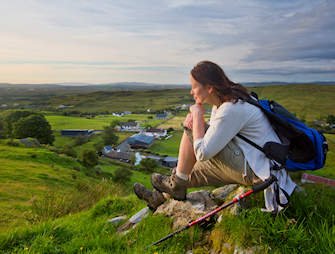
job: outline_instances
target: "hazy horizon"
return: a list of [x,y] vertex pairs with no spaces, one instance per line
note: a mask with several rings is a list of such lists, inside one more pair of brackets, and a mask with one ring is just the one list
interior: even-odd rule
[[0,2],[0,37],[0,83],[23,84],[83,83],[94,84],[129,82],[138,82],[162,84],[188,84],[189,70],[200,60],[211,60],[220,64],[231,79],[238,83],[255,82],[288,82],[309,83],[335,80],[335,20],[333,16],[335,2],[323,0],[262,1],[256,0],[245,2],[238,2],[231,0],[174,0],[157,2],[150,0],[137,2],[100,0],[92,1],[59,1],[14,0]]

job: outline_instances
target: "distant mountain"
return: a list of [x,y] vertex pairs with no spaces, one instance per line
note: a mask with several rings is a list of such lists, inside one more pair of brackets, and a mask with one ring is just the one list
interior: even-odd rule
[[[4,89],[17,90],[21,89],[26,90],[64,90],[78,92],[103,91],[143,90],[149,90],[172,89],[187,89],[191,86],[188,84],[157,84],[153,83],[133,82],[122,82],[101,84],[81,83],[70,82],[68,83],[62,83],[30,84],[20,84],[0,83],[0,89]],[[304,82],[290,82],[272,81],[267,82],[242,82],[242,84],[248,87],[272,86],[279,85],[302,84],[334,85],[335,85],[335,81],[326,81]]]
[[287,82],[275,81],[271,81],[269,82],[244,82],[240,83],[248,87],[254,87],[267,86],[284,85],[294,85],[305,84],[322,85],[335,85],[335,81],[322,81],[304,82]]

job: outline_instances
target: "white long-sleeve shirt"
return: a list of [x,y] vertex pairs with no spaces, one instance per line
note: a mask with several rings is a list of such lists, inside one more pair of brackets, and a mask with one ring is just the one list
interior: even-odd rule
[[[253,171],[260,179],[265,180],[270,176],[271,161],[260,151],[236,136],[239,133],[260,146],[263,147],[265,143],[271,141],[280,143],[280,141],[263,112],[258,108],[246,102],[240,100],[236,103],[228,102],[223,103],[219,108],[213,105],[210,121],[210,125],[203,138],[194,140],[194,147],[195,155],[198,161],[208,160],[213,157],[219,152],[232,140],[241,148],[246,160]],[[290,195],[296,186],[294,182],[290,178],[284,169],[281,174],[275,173],[279,178],[278,181],[279,186],[283,189]],[[266,203],[271,203],[269,200],[270,197],[266,197],[267,201]],[[272,210],[270,204],[266,206]]]

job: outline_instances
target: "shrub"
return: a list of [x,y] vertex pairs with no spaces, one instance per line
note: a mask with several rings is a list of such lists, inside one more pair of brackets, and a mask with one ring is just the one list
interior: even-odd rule
[[62,153],[68,156],[75,158],[77,157],[77,154],[74,148],[70,145],[65,145],[62,150]]
[[74,146],[79,146],[84,144],[88,142],[88,137],[84,136],[77,136],[74,140]]
[[15,140],[11,140],[13,139],[10,140],[5,143],[10,146],[20,147],[18,146],[20,146],[20,142],[19,142]]
[[140,164],[140,168],[145,171],[149,173],[151,173],[155,171],[155,170],[158,166],[157,160],[156,162],[155,160],[148,158],[141,160]]
[[112,176],[113,181],[116,182],[125,184],[125,183],[129,182],[131,178],[132,172],[130,169],[122,167],[117,169]]
[[93,167],[98,164],[98,157],[95,151],[93,150],[85,150],[82,152],[81,159],[81,160],[84,166],[87,167]]
[[113,122],[110,126],[104,127],[104,131],[102,135],[102,140],[103,138],[104,145],[113,145],[117,144],[118,138],[118,137],[115,133],[114,129],[115,127]]

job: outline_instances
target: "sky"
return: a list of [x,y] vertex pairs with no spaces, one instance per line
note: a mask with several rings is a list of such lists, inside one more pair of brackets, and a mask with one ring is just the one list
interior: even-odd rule
[[196,63],[203,60],[209,60],[218,63],[234,82],[256,82],[279,81],[292,82],[335,81],[335,1],[315,0],[170,0],[56,0],[0,0],[0,83],[56,83],[71,82],[99,84],[117,82],[142,82],[166,84],[189,84],[189,72]]

